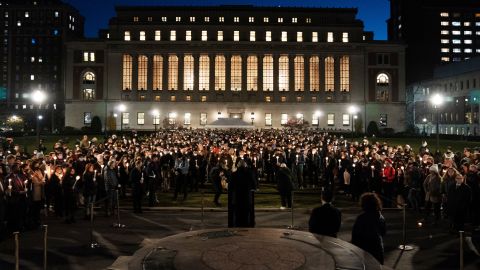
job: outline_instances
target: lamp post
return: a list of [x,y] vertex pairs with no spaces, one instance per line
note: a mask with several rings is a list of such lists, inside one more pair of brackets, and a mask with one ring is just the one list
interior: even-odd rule
[[438,94],[434,94],[431,98],[430,101],[431,103],[434,107],[436,115],[436,150],[438,153],[439,149],[439,107],[443,104],[444,100],[444,98],[442,95]]
[[31,94],[31,98],[32,102],[38,105],[36,115],[36,133],[37,145],[41,144],[40,143],[40,120],[44,117],[39,114],[40,112],[40,108],[42,103],[46,100],[47,96],[45,92],[40,90],[36,90]]
[[153,117],[153,121],[155,133],[157,132],[157,126],[159,123],[159,118],[160,114],[158,110],[154,109],[152,112]]
[[348,111],[350,115],[351,119],[351,131],[352,143],[354,139],[354,117],[357,115],[354,115],[358,112],[358,108],[354,105],[350,105],[352,106],[349,106]]
[[422,120],[423,126],[423,134],[426,138],[426,128],[427,118],[424,117]]
[[317,122],[317,131],[319,128],[320,124],[319,120],[322,113],[321,111],[317,111],[316,110],[315,115]]
[[123,119],[124,115],[123,117],[125,110],[126,112],[126,106],[124,104],[120,104],[118,107],[118,109],[121,115],[120,119],[121,119],[120,127],[120,131],[123,132]]
[[252,127],[254,125],[255,115],[255,113],[253,112],[251,112],[251,121]]

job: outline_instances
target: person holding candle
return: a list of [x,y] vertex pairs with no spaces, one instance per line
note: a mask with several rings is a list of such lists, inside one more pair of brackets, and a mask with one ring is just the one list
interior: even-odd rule
[[30,210],[32,223],[33,228],[38,228],[41,224],[40,216],[40,212],[42,207],[45,196],[44,192],[45,180],[45,176],[40,165],[36,164],[33,166],[31,178],[32,182],[32,197],[31,212]]
[[85,202],[85,219],[90,219],[90,214],[94,214],[90,212],[90,204],[96,203],[95,202],[95,201],[97,193],[97,185],[94,164],[90,163],[87,163],[85,170],[82,177],[83,187],[84,188],[83,193],[84,198]]
[[65,219],[65,223],[69,224],[71,223],[75,223],[75,213],[77,200],[76,195],[77,191],[74,187],[77,180],[77,176],[75,169],[72,167],[67,168],[65,176],[62,182],[62,186],[64,198]]

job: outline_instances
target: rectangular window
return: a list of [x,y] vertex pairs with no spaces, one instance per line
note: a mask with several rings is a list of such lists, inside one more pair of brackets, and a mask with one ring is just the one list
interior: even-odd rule
[[130,55],[125,54],[124,56],[123,54],[123,90],[131,90],[132,88],[132,56]]
[[453,30],[452,33],[452,35],[461,35],[461,31],[459,30]]
[[207,22],[209,22],[210,21],[210,17],[204,17],[204,21]]
[[184,116],[184,125],[190,125],[191,123],[191,113],[185,113]]
[[441,26],[448,26],[449,24],[449,22],[447,21],[441,21]]
[[319,91],[320,89],[320,74],[319,57],[317,56],[312,56],[310,59],[310,91]]
[[266,113],[265,116],[265,126],[272,126],[272,114],[270,113]]
[[162,90],[163,74],[163,57],[160,55],[154,55],[153,58],[153,90]]
[[252,23],[254,22],[254,17],[249,17],[249,22]]
[[295,91],[304,91],[304,60],[303,56],[296,56],[294,59],[294,77]]
[[347,32],[343,32],[342,35],[342,42],[344,43],[348,43],[349,41],[349,33]]
[[165,16],[161,18],[162,22],[167,22],[167,16],[166,18]]
[[256,32],[254,31],[250,31],[250,41],[254,42],[255,40],[256,42]]
[[448,48],[441,48],[441,52],[444,53],[449,53],[450,51],[450,49]]
[[234,41],[239,41],[240,39],[239,31],[234,31]]
[[297,32],[297,42],[303,42],[303,32]]
[[233,55],[231,59],[231,90],[234,91],[241,91],[242,81],[242,59],[240,55]]
[[292,23],[297,23],[298,21],[299,20],[295,17],[292,18]]
[[269,21],[269,17],[265,17],[263,18],[264,22],[264,23],[268,23]]
[[266,96],[265,98],[265,102],[269,103],[270,101],[271,103],[271,97],[270,96]]
[[258,63],[257,56],[248,56],[247,61],[247,91],[257,91],[258,89]]
[[288,122],[288,114],[284,113],[282,113],[281,116],[281,125],[286,125]]
[[215,57],[215,90],[218,91],[225,91],[226,80],[225,73],[226,75],[225,68],[225,57],[222,55],[218,55],[216,56]]
[[203,125],[201,126],[207,125],[207,113],[201,113],[200,116],[200,125]]
[[176,17],[176,22],[181,22],[181,17],[176,16],[178,17]]
[[89,60],[89,53],[88,52],[84,52],[83,55],[83,62],[88,62]]
[[442,17],[449,17],[449,13],[447,12],[441,12],[440,15]]
[[447,39],[441,39],[441,44],[449,44],[450,41]]
[[441,35],[449,35],[449,31],[447,30],[441,30]]
[[281,41],[283,42],[287,42],[288,40],[288,35],[286,31],[282,31],[281,34]]
[[124,34],[124,40],[126,41],[130,41],[131,40],[130,31],[125,31]]
[[278,23],[283,23],[283,19],[284,18],[280,17],[277,19]]
[[161,39],[161,31],[159,30],[155,30],[155,41],[160,41]]
[[265,41],[270,42],[272,41],[272,35],[271,31],[266,31]]
[[335,115],[336,114],[331,113],[327,114],[327,125],[330,126],[334,126],[335,124]]
[[191,41],[192,39],[192,34],[191,30],[186,30],[185,39],[187,41]]
[[318,126],[319,124],[319,115],[316,113],[315,112],[312,116],[312,120],[311,122],[313,126]]
[[340,91],[345,92],[349,92],[350,90],[349,71],[349,56],[342,56],[340,59]]
[[223,31],[217,31],[217,41],[223,41]]
[[379,126],[380,125],[382,127],[386,127],[388,124],[388,115],[386,114],[380,114]]
[[207,96],[201,96],[201,102],[206,102],[207,100]]
[[[139,17],[138,16],[134,16],[133,19],[134,22],[138,22],[139,21]],[[70,16],[70,18],[71,18],[71,17]]]
[[210,87],[209,85],[210,73],[210,60],[208,55],[201,55],[199,59],[199,90],[202,91],[208,91]]
[[170,97],[170,101],[172,102],[176,102],[176,96],[175,95],[171,95]]
[[224,22],[224,17],[219,17],[219,22]]
[[139,40],[141,41],[145,41],[146,39],[146,35],[145,31],[140,31],[139,34]]
[[348,114],[342,114],[342,122],[343,126],[349,126],[350,124],[350,115]]
[[239,17],[234,17],[234,22],[239,22]]
[[265,55],[263,59],[263,91],[273,91],[274,84],[273,73],[273,59],[272,55]]
[[143,112],[137,112],[137,125],[144,125],[145,121],[145,113]]
[[194,17],[190,17],[190,22],[195,22],[196,18]]
[[206,30],[202,30],[202,34],[201,39],[203,41],[207,41],[208,39],[208,32]]
[[147,90],[147,79],[148,61],[148,57],[144,55],[140,55],[139,57],[138,55],[138,90]]
[[311,18],[306,18],[306,23],[310,24],[312,22]]
[[279,83],[278,81],[279,87],[279,91],[288,91],[289,89],[289,59],[287,55],[281,55],[279,59]]
[[176,41],[176,31],[175,30],[171,30],[170,33],[170,41]]
[[318,42],[318,32],[312,32],[312,42]]
[[121,117],[122,115],[121,119],[122,117],[121,121],[122,125],[129,125],[129,112],[122,112]]
[[334,42],[334,39],[333,32],[328,32],[327,35],[327,42]]
[[90,112],[84,112],[84,125],[88,125],[87,126],[91,125],[92,119],[92,113]]
[[168,62],[168,90],[177,90],[178,88],[178,57],[175,55],[169,55]]
[[330,92],[334,91],[334,86],[335,88],[334,81],[334,58],[332,57],[328,57],[326,58],[325,59],[325,91],[329,91]]
[[189,90],[189,91],[193,90],[194,84],[194,58],[193,56],[189,54],[185,54],[184,57],[184,90]]
[[169,112],[168,115],[168,122],[170,125],[174,125],[176,124],[176,120],[177,114],[174,112]]
[[286,96],[281,96],[280,99],[281,102],[283,103],[287,101],[287,100]]

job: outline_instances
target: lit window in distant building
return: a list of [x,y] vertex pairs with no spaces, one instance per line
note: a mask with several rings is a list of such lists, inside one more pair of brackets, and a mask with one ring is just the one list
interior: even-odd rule
[[224,17],[219,17],[219,22],[224,22]]
[[253,23],[255,19],[253,18],[255,17],[249,17],[249,22],[252,23]]
[[[133,19],[134,22],[138,22],[139,21],[139,17],[138,16],[134,16]],[[71,18],[71,17],[70,16],[70,18]]]
[[146,39],[146,35],[145,31],[140,31],[139,41],[140,40],[141,41],[145,41]]
[[441,44],[448,44],[451,42],[447,39],[441,39]]
[[288,35],[286,31],[282,31],[281,34],[281,41],[283,42],[287,42],[288,40]]
[[466,39],[465,41],[464,39],[464,44],[472,44],[472,40],[470,39]]
[[389,100],[390,92],[390,79],[388,75],[384,73],[381,73],[377,75],[376,82],[376,101],[383,102],[385,102]]
[[312,42],[318,42],[318,32],[312,32]]
[[469,31],[464,31],[464,35],[472,35],[472,31],[468,30]]
[[144,55],[140,55],[139,57],[138,55],[138,90],[147,90],[147,79],[148,61],[148,57]]
[[335,124],[335,115],[336,114],[331,113],[327,114],[327,125],[330,126],[334,126]]
[[267,42],[271,42],[272,40],[272,35],[271,31],[266,31],[266,35],[265,39]]
[[263,91],[273,91],[274,84],[273,71],[273,66],[274,64],[272,55],[265,55],[263,58]]
[[292,19],[292,23],[297,23],[298,22],[298,18],[294,17]]
[[474,51],[470,48],[465,48],[464,51],[466,53],[471,53]]
[[194,58],[193,56],[189,54],[185,54],[184,57],[184,78],[183,76],[184,82],[184,90],[193,90],[194,84]]
[[217,31],[217,41],[223,41],[223,31]]
[[194,17],[190,17],[190,22],[195,22],[196,18]]
[[327,42],[334,42],[334,39],[333,32],[328,32],[327,35]]
[[163,74],[163,57],[160,55],[154,55],[153,58],[153,90],[162,90]]
[[17,21],[17,25],[19,28],[22,24],[20,20]]
[[449,13],[447,12],[441,12],[440,15],[442,17],[449,17]]
[[170,41],[176,41],[176,31],[175,30],[171,30],[170,33]]
[[340,59],[340,91],[345,92],[349,92],[350,90],[350,76],[349,72],[350,72],[349,66],[350,62],[349,60],[349,56],[342,56]]
[[206,22],[210,22],[210,17],[204,17],[204,21]]
[[342,122],[343,126],[350,126],[350,115],[348,114],[342,114]]
[[185,39],[187,41],[191,41],[192,39],[192,34],[191,30],[186,30]]
[[175,55],[169,55],[168,62],[168,90],[178,90],[178,57]]
[[178,17],[176,17],[176,22],[181,22],[181,17],[176,16]]
[[461,26],[461,22],[457,21],[453,21],[452,24],[452,26],[457,26],[455,27]]
[[265,102],[269,103],[270,101],[271,103],[271,96],[266,96],[265,98]]
[[288,122],[288,114],[284,113],[282,113],[281,116],[281,125],[286,125]]
[[144,125],[145,123],[145,113],[143,112],[137,112],[137,125]]
[[185,102],[186,101],[190,102],[192,100],[191,95],[187,95],[185,98]]
[[201,34],[202,32],[201,40],[203,41],[207,41],[208,39],[208,32],[206,30],[202,30]]
[[279,91],[288,91],[289,89],[289,59],[287,55],[281,55],[279,59],[279,83],[278,81],[279,87]]
[[234,91],[241,91],[242,79],[242,59],[240,55],[235,55],[231,57],[231,90]]
[[279,22],[277,23],[283,23],[283,18],[281,17],[279,17],[277,21]]
[[449,24],[449,22],[447,21],[441,21],[440,25],[441,23],[441,26],[448,26]]
[[295,91],[304,91],[304,78],[305,80],[304,71],[304,57],[302,56],[296,56],[294,59],[294,77]]
[[225,91],[226,85],[226,80],[225,73],[226,75],[225,66],[225,57],[222,55],[216,55],[215,58],[215,90],[218,91]]
[[441,61],[444,62],[450,62],[450,57],[441,57]]
[[325,91],[330,91],[328,92],[334,91],[334,58],[332,57],[329,57],[325,58]]
[[[296,102],[302,102],[302,100],[303,100],[301,96],[297,96],[296,98]],[[302,116],[298,118],[303,118],[303,116]]]
[[441,48],[441,52],[444,53],[449,53],[450,51],[450,49],[448,48]]
[[272,114],[270,113],[266,113],[265,116],[265,126],[272,126]]
[[311,18],[306,18],[306,23],[310,24],[312,22]]
[[206,125],[207,123],[207,113],[201,113],[200,116],[200,125]]
[[57,11],[56,12],[55,10],[54,15],[57,19],[59,16],[59,12]]
[[319,57],[317,56],[312,56],[310,59],[310,64],[309,62],[310,68],[309,66],[310,74],[310,91],[319,91],[320,85],[320,74]]
[[239,22],[239,17],[234,17],[234,22]]
[[257,91],[258,89],[258,61],[257,56],[252,55],[247,57],[247,91]]
[[29,13],[27,10],[24,14],[25,18],[29,18]]
[[131,40],[130,31],[125,31],[124,34],[124,40],[126,41],[130,41]]
[[200,91],[204,90],[208,91],[210,87],[209,82],[210,84],[210,60],[208,55],[201,55],[199,59],[199,89]]
[[441,30],[441,35],[449,35],[449,31],[447,30]]
[[461,40],[457,39],[453,39],[452,42],[454,44],[461,44]]
[[342,42],[344,43],[348,43],[349,41],[349,33],[347,32],[343,32],[342,35]]
[[123,90],[131,90],[132,88],[132,56],[127,54],[124,54],[123,57]]
[[201,97],[201,102],[206,102],[207,100],[207,96],[203,95]]
[[240,36],[239,31],[234,31],[234,41],[239,41],[240,40]]
[[459,48],[453,48],[453,53],[461,53],[461,49]]
[[254,42],[255,40],[256,42],[256,32],[254,31],[250,31],[250,41]]
[[461,35],[461,31],[457,30],[453,30],[452,33],[452,35]]
[[265,17],[263,18],[264,22],[264,23],[268,23],[269,21],[269,17]]
[[184,116],[184,125],[190,125],[191,123],[191,113],[185,113]]
[[155,41],[160,41],[161,39],[161,31],[159,30],[155,30]]
[[297,42],[303,42],[303,32],[297,32]]
[[162,22],[167,22],[167,17],[164,16],[161,18]]

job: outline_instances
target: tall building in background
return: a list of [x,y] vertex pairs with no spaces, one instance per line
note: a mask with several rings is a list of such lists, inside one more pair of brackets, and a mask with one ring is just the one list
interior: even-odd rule
[[476,0],[390,0],[391,10],[391,16],[388,22],[388,40],[396,42],[404,42],[406,46],[406,82],[409,84],[433,77],[435,67],[446,63],[462,61],[480,55],[480,1]]
[[[395,42],[373,41],[372,33],[364,31],[363,22],[357,19],[357,10],[345,8],[305,8],[241,6],[185,7],[152,6],[142,7],[116,7],[116,16],[110,20],[109,28],[101,31],[100,39],[89,39],[67,43],[66,90],[66,125],[78,128],[92,124],[92,119],[96,116],[112,130],[129,129],[152,130],[163,123],[178,124],[187,127],[203,127],[218,126],[216,120],[241,120],[254,128],[279,128],[293,122],[308,122],[312,128],[349,131],[354,123],[360,132],[372,120],[381,127],[403,131],[405,127],[404,47]],[[357,111],[348,110],[353,105],[357,106]]]
[[82,38],[84,33],[84,19],[75,8],[58,0],[0,0],[0,17],[2,21],[0,25],[0,67],[1,71],[0,80],[0,112],[4,119],[12,115],[21,116],[28,121],[39,106],[33,104],[29,96],[31,92],[38,89],[46,92],[49,100],[39,108],[44,116],[43,127],[53,127],[55,122],[61,123],[63,119],[64,103],[64,60],[65,44],[67,40],[78,39]]

